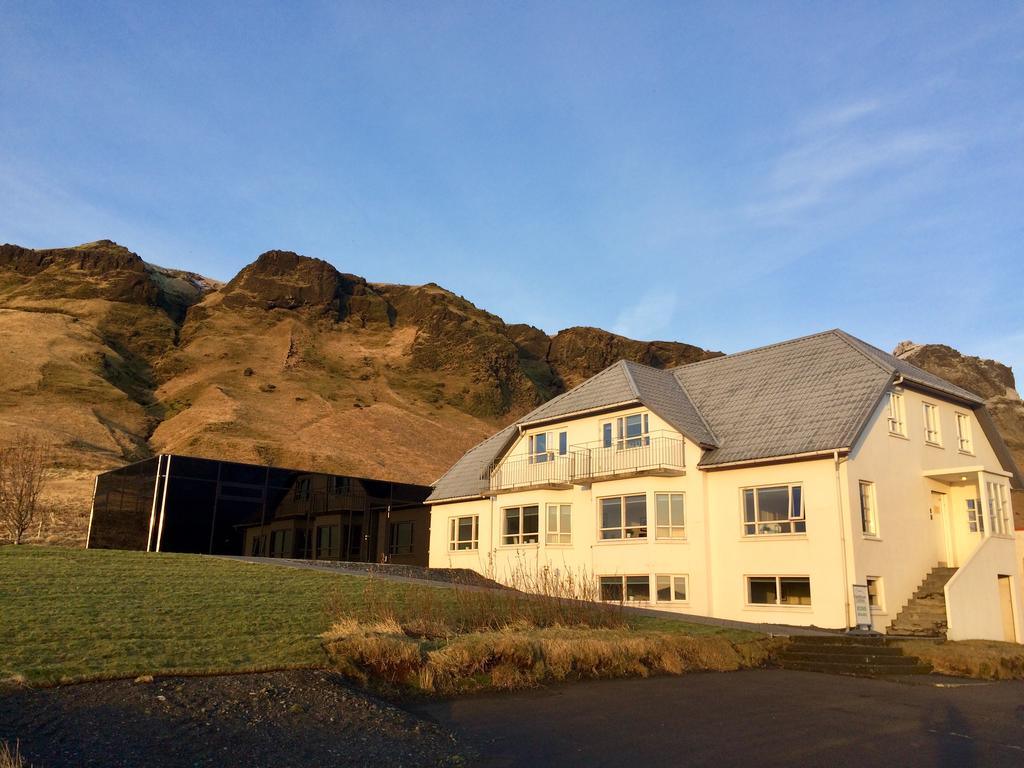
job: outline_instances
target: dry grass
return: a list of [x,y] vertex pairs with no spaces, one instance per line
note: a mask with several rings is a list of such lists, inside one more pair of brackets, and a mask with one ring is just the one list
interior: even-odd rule
[[1015,643],[981,640],[934,642],[908,640],[898,643],[908,655],[913,655],[932,665],[936,673],[989,680],[1008,679],[1024,679],[1024,646]]
[[27,762],[22,756],[20,752],[20,745],[15,741],[13,752],[6,741],[0,741],[0,768],[31,768]]

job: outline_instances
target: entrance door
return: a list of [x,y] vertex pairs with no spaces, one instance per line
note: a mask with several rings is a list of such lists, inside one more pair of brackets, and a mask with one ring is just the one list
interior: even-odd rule
[[944,566],[949,564],[948,529],[947,510],[947,494],[939,492],[931,491],[931,498],[930,515],[932,522],[933,533],[935,544],[935,550],[938,554],[939,563]]
[[1011,578],[1001,574],[998,578],[999,592],[999,597],[1001,609],[1004,639],[1008,642],[1016,642],[1016,634],[1014,626],[1013,605],[1012,599]]

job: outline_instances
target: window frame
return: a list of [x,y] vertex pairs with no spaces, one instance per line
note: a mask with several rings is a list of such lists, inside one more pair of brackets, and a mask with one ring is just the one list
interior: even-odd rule
[[979,533],[984,536],[985,530],[985,511],[980,499],[972,498],[965,499],[965,506],[967,513],[968,529],[970,533]]
[[[810,576],[806,575],[755,574],[744,576],[746,608],[756,608],[810,609],[814,607]],[[794,604],[781,602],[782,598],[782,580],[797,580],[806,581],[809,595],[807,603],[798,603]],[[774,579],[775,583],[775,603],[752,602],[751,583],[755,580],[767,580]]]
[[1008,516],[1009,498],[1004,484],[990,481],[985,481],[988,504],[988,513],[989,535],[1015,536],[1013,523]]
[[[458,552],[477,551],[479,548],[479,514],[473,514],[471,515],[457,515],[449,517],[449,552]],[[468,540],[462,540],[457,537],[461,529],[460,521],[467,519],[471,520],[471,538]],[[464,543],[469,546],[459,546]]]
[[[596,500],[598,515],[598,542],[649,541],[649,515],[646,492],[643,493],[629,493],[600,497]],[[644,501],[644,522],[643,526],[627,525],[627,508],[626,499],[641,497]],[[616,527],[604,527],[604,502],[617,498],[620,503],[620,524]],[[627,535],[627,530],[638,529],[642,530],[642,535]],[[617,537],[605,535],[610,531],[618,531],[622,534]]]
[[[882,576],[865,576],[865,585],[867,586],[870,612],[882,614],[886,613],[884,595],[884,581]],[[874,587],[874,592],[871,591]]]
[[[791,482],[752,486],[740,487],[740,511],[742,535],[744,539],[753,540],[764,537],[783,536],[806,536],[806,501],[802,482]],[[777,488],[788,488],[788,513],[785,520],[759,520],[760,510],[759,491]],[[754,500],[754,517],[752,521],[747,521],[746,492],[752,492]],[[790,531],[764,532],[759,532],[758,527],[768,525],[790,525]],[[794,489],[799,489],[800,507],[799,514],[794,515],[793,510]],[[753,532],[748,531],[751,526],[754,528]],[[798,530],[798,526],[802,526],[802,530]]]
[[[657,573],[653,576],[655,585],[652,602],[664,604],[689,604],[689,593],[688,574],[664,573]],[[667,600],[662,600],[659,595],[661,588],[659,579],[669,579],[668,588],[672,597]],[[685,596],[681,599],[675,597],[677,591],[676,582],[681,578],[683,585],[682,591]]]
[[[861,514],[862,535],[866,538],[880,539],[876,486],[874,482],[866,480],[859,480],[859,498]],[[867,505],[865,505],[865,491],[867,491]]]
[[[540,516],[541,504],[523,504],[501,508],[501,546],[508,547],[535,546],[540,544]],[[537,527],[536,531],[529,533],[525,532],[526,510],[536,509],[536,521]],[[518,528],[516,533],[508,533],[507,523],[509,519],[508,514],[514,510],[517,514]],[[534,537],[533,541],[526,541],[527,536]]]
[[962,411],[955,411],[955,417],[957,432],[957,446],[960,453],[974,456],[973,433],[970,416]]
[[[600,433],[601,447],[606,449],[613,448],[618,451],[650,446],[650,415],[648,411],[636,411],[638,412],[624,414],[601,421],[599,425]],[[628,419],[639,418],[641,431],[631,438],[628,433]]]
[[[398,520],[400,521],[389,522],[388,541],[388,555],[409,555],[414,554],[415,548],[415,521],[409,520]],[[403,551],[399,543],[398,531],[402,528],[408,526],[409,533],[407,550]]]
[[[572,504],[547,503],[544,505],[545,511],[545,527],[544,536],[546,545],[553,546],[568,546],[572,544]],[[551,515],[552,509],[556,510],[554,520],[556,524],[553,530],[551,525],[552,519]],[[568,508],[568,517],[563,519],[563,511]],[[563,529],[562,522],[568,522],[568,527]],[[553,536],[560,540],[552,540]]]
[[[686,524],[686,515],[685,492],[654,492],[655,502],[655,541],[682,542],[687,541]],[[681,501],[682,522],[678,524],[672,523],[672,498],[678,496]],[[659,518],[659,501],[660,497],[668,497],[668,510],[669,516],[667,525],[662,525]],[[681,535],[677,536],[672,534],[675,529],[681,530]],[[668,529],[668,535],[660,535],[663,529]]]
[[889,435],[907,438],[907,433],[905,402],[903,391],[890,391],[887,420]]
[[[942,439],[941,420],[941,415],[938,405],[927,401],[923,401],[923,423],[924,439],[926,444],[935,447],[943,447]],[[930,419],[930,414],[934,414],[934,419]]]
[[[598,575],[598,595],[600,602],[606,602],[624,604],[651,603],[650,574],[613,574],[611,575]],[[629,581],[633,580],[635,586],[641,579],[646,580],[647,598],[637,600],[628,598],[629,592]],[[618,580],[621,597],[617,599],[605,599],[604,594],[605,581],[611,582],[613,580]]]
[[[533,432],[527,435],[527,456],[530,464],[538,464],[553,461],[560,456],[566,456],[568,452],[567,430]],[[543,449],[537,450],[537,444],[543,442]]]

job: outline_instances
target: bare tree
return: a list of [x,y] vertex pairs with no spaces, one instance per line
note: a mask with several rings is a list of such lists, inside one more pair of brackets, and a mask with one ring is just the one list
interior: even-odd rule
[[48,479],[51,457],[49,448],[30,436],[17,436],[9,445],[0,446],[0,526],[16,544],[21,544],[27,532],[41,509],[41,495]]

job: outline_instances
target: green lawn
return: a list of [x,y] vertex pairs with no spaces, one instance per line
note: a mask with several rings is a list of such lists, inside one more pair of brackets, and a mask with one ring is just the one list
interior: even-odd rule
[[[245,563],[191,555],[0,546],[0,681],[15,677],[36,685],[147,674],[236,672],[326,665],[327,661],[319,636],[338,614],[372,618],[389,609],[414,616],[422,607],[440,616],[460,609],[452,590],[325,572]],[[720,634],[736,642],[754,638],[756,634],[637,616],[629,622],[638,630],[676,631],[693,635]]]

